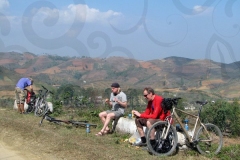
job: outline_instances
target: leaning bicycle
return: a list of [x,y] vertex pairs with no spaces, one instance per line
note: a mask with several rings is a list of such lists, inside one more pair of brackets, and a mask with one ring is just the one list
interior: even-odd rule
[[49,112],[49,109],[48,104],[46,100],[47,97],[49,93],[53,94],[53,93],[43,86],[41,87],[45,90],[43,91],[44,90],[40,90],[39,95],[35,102],[35,114],[36,116],[40,116],[40,117],[44,115],[48,112]]
[[[168,100],[172,107],[171,115],[166,118],[165,121],[161,121],[157,122],[150,127],[147,136],[147,144],[149,153],[159,156],[166,156],[173,155],[176,151],[177,146],[178,142],[178,137],[177,132],[175,128],[172,124],[173,124],[173,119],[174,117],[181,127],[182,131],[185,135],[188,143],[190,147],[195,148],[202,154],[218,154],[223,146],[223,137],[221,132],[219,128],[215,125],[210,123],[204,124],[201,122],[200,117],[201,111],[203,106],[207,104],[207,102],[196,101],[196,103],[200,105],[199,110],[197,116],[176,108],[179,98],[175,98],[171,99],[169,98]],[[191,134],[185,129],[181,119],[176,112],[180,112],[189,116],[196,119]],[[155,144],[150,144],[150,139],[155,139]]]

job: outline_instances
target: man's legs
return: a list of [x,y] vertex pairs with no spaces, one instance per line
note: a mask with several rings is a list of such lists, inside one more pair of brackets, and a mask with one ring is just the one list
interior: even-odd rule
[[107,113],[106,111],[102,111],[104,112],[100,112],[99,115],[100,118],[103,124],[104,124],[106,119]]
[[17,105],[18,108],[18,112],[21,113],[21,110],[19,102]]
[[135,121],[135,123],[137,127],[137,129],[141,138],[141,142],[134,144],[137,146],[146,146],[146,141],[145,132],[144,134],[143,126],[147,126],[147,119],[141,118],[136,118]]
[[105,133],[106,132],[110,131],[109,127],[108,126],[108,125],[112,118],[113,119],[115,116],[115,114],[111,112],[109,113],[106,112],[108,111],[104,111],[100,113],[99,116],[103,124],[103,127],[99,133],[95,135],[100,135]]
[[19,88],[16,87],[15,90],[15,97],[18,109],[18,112],[22,113],[26,112],[24,110],[25,96],[25,95],[24,91]]
[[115,116],[115,114],[113,113],[108,113],[105,120],[104,125],[101,131],[104,132],[105,131],[109,131],[110,130],[108,126],[108,125],[112,118],[113,120]]
[[[106,111],[102,111],[104,112],[99,113],[99,116],[103,124],[104,126],[107,118],[108,113]],[[109,130],[108,126],[104,128],[107,130]]]
[[[155,129],[152,129],[150,135],[150,143],[152,146],[155,145],[156,142],[155,137]],[[152,125],[158,121],[160,120],[158,119],[148,119],[147,124],[147,128],[149,129]]]
[[17,105],[18,109],[17,107],[19,113],[21,113],[20,102],[20,98],[19,94],[21,93],[19,89],[17,88],[15,88],[15,98]]
[[21,103],[20,105],[20,109],[21,113],[24,113],[25,112],[24,107],[24,103]]

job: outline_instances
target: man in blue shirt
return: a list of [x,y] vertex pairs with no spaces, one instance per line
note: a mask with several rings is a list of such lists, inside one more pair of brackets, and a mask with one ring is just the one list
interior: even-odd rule
[[26,89],[30,91],[31,92],[33,92],[33,86],[32,88],[33,83],[33,79],[31,78],[21,78],[17,83],[15,89],[15,94],[16,102],[18,107],[18,111],[22,114],[25,112],[24,109],[25,96],[24,89]]

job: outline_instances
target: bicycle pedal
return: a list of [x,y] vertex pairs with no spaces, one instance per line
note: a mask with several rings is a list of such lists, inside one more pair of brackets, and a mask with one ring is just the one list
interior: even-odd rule
[[196,141],[195,139],[191,144],[190,142],[190,147],[196,148],[196,147],[198,143],[197,139]]

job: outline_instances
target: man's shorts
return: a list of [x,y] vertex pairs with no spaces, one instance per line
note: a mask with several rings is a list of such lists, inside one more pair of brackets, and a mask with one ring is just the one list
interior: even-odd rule
[[123,116],[123,115],[121,111],[117,111],[107,110],[106,112],[107,114],[112,113],[116,114],[115,115],[115,117],[119,117]]
[[24,105],[25,99],[25,94],[23,90],[17,87],[15,89],[15,95],[16,103],[18,104],[23,103]]
[[140,118],[136,118],[135,121],[136,126],[140,128],[142,128],[144,125],[146,128],[147,124],[147,121],[150,120],[155,123],[156,122],[160,120],[158,119],[152,119]]

